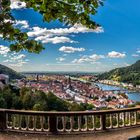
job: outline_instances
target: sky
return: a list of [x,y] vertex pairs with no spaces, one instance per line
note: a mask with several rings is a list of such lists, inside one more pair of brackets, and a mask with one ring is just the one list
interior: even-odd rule
[[57,21],[49,23],[43,22],[41,15],[31,9],[25,9],[25,3],[21,3],[21,5],[17,5],[17,0],[13,0],[11,6],[13,15],[16,19],[15,26],[27,32],[28,36],[38,41],[42,42],[45,49],[39,54],[34,54],[24,51],[17,53],[9,51],[8,42],[4,41],[0,38],[0,63],[7,66],[12,68],[17,71],[50,71],[48,72],[57,71],[71,71],[92,72],[101,72],[108,71],[115,68],[128,66],[134,63],[140,59],[140,7],[139,9],[140,1],[138,0],[107,0],[104,2],[104,6],[99,8],[97,14],[91,18],[102,26],[96,29],[97,30],[88,29],[82,25],[66,26],[64,24]]

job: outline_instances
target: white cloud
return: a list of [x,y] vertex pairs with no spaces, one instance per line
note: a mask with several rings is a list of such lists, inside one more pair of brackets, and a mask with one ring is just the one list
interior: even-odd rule
[[69,46],[61,46],[63,47],[59,48],[59,51],[63,52],[68,53],[80,52],[85,51],[85,48],[76,48]]
[[67,28],[60,28],[50,29],[37,27],[33,27],[32,30],[31,30],[27,33],[29,37],[32,37],[36,39],[34,40],[41,41],[43,43],[47,43],[49,42],[55,44],[60,43],[71,42],[69,43],[74,43],[76,42],[70,39],[71,38],[65,37],[71,34],[85,33],[92,32],[96,33],[100,33],[104,32],[103,28],[101,27],[96,28],[98,29],[92,30],[94,29],[89,29],[85,27],[80,24],[75,24],[74,26]]
[[124,67],[125,65],[126,67],[131,65],[127,63],[124,63]]
[[63,54],[64,58],[65,57],[69,54]]
[[[30,31],[27,33],[29,37],[37,37],[45,35],[50,35],[48,34],[48,30],[46,28],[34,27],[33,26],[32,31]],[[48,37],[49,36],[47,36],[47,37]]]
[[136,52],[133,54],[132,53],[132,57],[140,57],[140,48],[137,48]]
[[136,53],[140,53],[140,49],[139,48],[136,52]]
[[97,60],[103,58],[105,58],[104,55],[100,55],[94,54],[88,57],[93,60]]
[[0,38],[4,37],[2,36],[4,35],[0,34]]
[[59,62],[65,61],[65,58],[64,57],[60,57],[55,59]]
[[113,51],[108,53],[108,57],[113,58],[122,58],[126,57],[126,54],[125,53],[115,52],[117,51]]
[[97,29],[89,29],[81,25],[77,24],[75,24],[75,25],[69,28],[60,28],[50,29],[37,27],[33,27],[31,32],[30,30],[28,33],[28,34],[30,37],[34,37],[46,35],[45,36],[47,35],[47,37],[50,36],[57,35],[62,36],[60,35],[65,35],[75,33],[86,33],[91,32],[100,33],[104,32],[103,28],[101,27],[97,27]]
[[[114,68],[118,68],[130,66],[131,65],[125,62],[123,63],[115,63],[113,64]],[[112,67],[112,69],[113,69],[113,68]]]
[[29,28],[29,26],[28,21],[24,20],[16,20],[14,25],[17,26],[21,27],[21,29],[25,29]]
[[3,59],[2,63],[3,63],[9,66],[14,66],[12,67],[16,66],[14,67],[18,66],[16,67],[21,67],[25,64],[29,62],[28,61],[30,60],[26,59],[26,55],[20,53],[10,52],[10,51],[9,47],[2,45],[0,45],[0,56],[4,58]]
[[28,62],[21,62],[19,63],[12,63],[8,64],[9,66],[14,67],[21,67]]
[[138,54],[132,54],[132,57],[140,57],[140,55]]
[[105,56],[104,55],[100,55],[95,54],[91,55],[88,55],[90,56],[85,55],[79,58],[80,59],[75,59],[71,62],[74,63],[85,63],[85,62],[89,63],[94,64],[97,60],[105,58]]
[[21,0],[11,0],[11,3],[10,8],[13,9],[19,9],[26,8],[26,3],[24,2],[19,1]]
[[[29,29],[29,25],[27,20],[13,20],[5,19],[4,22],[7,23],[9,22],[13,24],[13,26],[18,27],[21,29]],[[2,36],[1,34],[0,36]]]
[[42,43],[50,43],[54,44],[63,43],[68,43],[66,42],[71,43],[72,43],[76,42],[67,37],[62,36],[58,37],[60,36],[57,36],[52,38],[42,37],[38,37],[34,40],[38,41],[42,41]]
[[7,55],[10,50],[8,47],[1,45],[0,46],[0,55],[5,56]]
[[18,54],[20,55],[16,55],[12,57],[11,56],[11,60],[15,61],[16,60],[20,60],[25,58],[27,56],[23,54]]
[[9,19],[4,19],[4,23],[9,23],[7,22],[13,23],[15,22]]
[[104,32],[104,29],[102,27],[98,27],[95,29],[90,29],[80,24],[76,24],[68,30],[72,33],[86,33],[91,32],[100,33]]

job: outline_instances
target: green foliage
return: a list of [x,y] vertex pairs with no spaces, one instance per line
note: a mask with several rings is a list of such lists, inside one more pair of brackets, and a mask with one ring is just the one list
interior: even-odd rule
[[82,104],[80,105],[75,102],[73,102],[73,103],[69,105],[69,110],[72,111],[82,111],[86,110],[84,105]]
[[128,108],[136,107],[136,105],[134,104],[130,105],[128,105]]
[[13,107],[12,105],[14,104],[12,104],[14,100],[13,99],[15,96],[15,94],[13,94],[11,89],[7,86],[5,87],[3,88],[5,89],[0,89],[0,108],[8,108],[9,109]]
[[132,65],[127,67],[119,68],[109,71],[111,72],[104,73],[98,76],[98,79],[102,80],[103,79],[113,80],[121,82],[132,83],[135,85],[140,85],[140,60],[139,60],[134,64]]
[[[79,24],[79,23],[93,29],[97,28],[99,25],[94,21],[90,19],[91,15],[95,15],[99,6],[103,4],[102,0],[53,0],[21,0],[27,4],[27,8],[32,8],[43,16],[43,20],[47,22],[52,22],[50,21],[58,20],[63,23],[73,25],[77,23]],[[11,51],[15,51],[19,52],[21,50],[26,50],[30,52],[37,53],[44,49],[43,45],[40,43],[36,41],[29,38],[26,32],[23,32],[13,26],[13,22],[9,22],[12,21],[10,20],[15,21],[14,17],[11,14],[10,4],[10,0],[3,0],[0,4],[1,7],[0,12],[0,34],[2,34],[4,40],[8,40],[12,44],[10,45]],[[5,20],[9,20],[6,23]]]
[[63,0],[64,1],[58,0],[21,0],[27,3],[27,7],[30,8],[32,8],[37,11],[41,14],[43,15],[44,22],[45,21],[50,22],[57,19],[61,22],[65,22],[64,23],[73,25],[76,23],[80,23],[90,28],[95,28],[99,25],[95,23],[95,22],[90,19],[90,14],[94,15],[97,11],[96,9],[101,5],[103,5],[103,2],[100,0]]
[[94,107],[95,109],[95,106],[93,104],[81,103],[80,106],[79,106],[81,111],[84,110],[93,110]]
[[39,103],[37,103],[33,106],[33,110],[37,111],[41,111],[43,107],[43,104]]
[[3,89],[0,89],[0,108],[6,108],[11,109],[9,108],[16,109],[23,109],[28,110],[45,111],[80,111],[90,109],[94,106],[88,105],[80,105],[76,103],[70,103],[63,100],[59,98],[52,93],[51,92],[47,93],[41,92],[43,91],[37,91],[39,90],[34,91],[30,88],[24,87],[19,90],[13,89],[13,87],[12,86],[8,86]]
[[140,105],[140,102],[138,101],[137,100],[136,105]]
[[48,109],[51,110],[64,111],[68,111],[68,103],[67,102],[60,99],[53,94],[54,93],[49,92],[47,95],[47,101]]
[[6,103],[4,98],[2,97],[0,97],[0,108],[6,108]]

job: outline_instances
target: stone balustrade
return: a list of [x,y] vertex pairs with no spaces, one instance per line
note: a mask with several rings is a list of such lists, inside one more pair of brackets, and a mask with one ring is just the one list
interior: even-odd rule
[[48,112],[40,111],[30,111],[1,109],[0,110],[0,130],[3,131],[8,131],[21,132],[32,133],[53,134],[60,134],[87,133],[91,133],[95,131],[102,131],[116,129],[128,128],[132,127],[136,127],[140,126],[140,108],[128,108],[126,109],[109,110],[93,111],[85,111],[65,112],[56,112],[52,111]]

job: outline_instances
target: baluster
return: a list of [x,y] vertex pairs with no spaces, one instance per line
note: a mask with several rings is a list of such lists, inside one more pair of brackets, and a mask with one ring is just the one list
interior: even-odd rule
[[6,127],[9,128],[9,125],[8,114],[6,114]]
[[[58,116],[56,119],[56,130],[59,131],[64,131],[64,124],[65,126],[64,122],[65,124],[64,118],[65,120],[64,116]],[[62,128],[61,129],[61,127],[62,127]]]
[[89,116],[85,116],[85,129],[83,130],[87,131],[88,129],[88,118],[87,117]]
[[129,121],[129,126],[131,126],[131,112],[128,112],[128,115],[129,119],[128,117]]
[[21,130],[21,115],[19,115],[19,130]]
[[33,116],[33,130],[36,131],[36,116]]
[[[88,116],[87,125],[88,126],[88,130],[93,131],[94,130],[93,115]],[[92,125],[90,126],[90,125]],[[92,127],[91,127],[92,126]]]
[[62,118],[63,130],[61,131],[66,131],[66,117],[64,115]]
[[122,113],[123,117],[122,115],[123,119],[123,125],[122,125],[124,128],[125,124],[125,112]]
[[96,130],[95,123],[95,115],[92,116],[93,126],[93,130]]
[[131,125],[134,125],[134,112],[131,112],[131,122],[132,120]]
[[41,131],[44,131],[44,116],[40,116],[40,121],[41,127]]
[[135,110],[134,115],[134,125],[138,124],[137,123],[137,112]]
[[118,129],[119,125],[119,118],[120,116],[118,112],[116,115],[117,124],[116,126]]
[[73,118],[74,120],[73,116],[70,116],[70,131],[73,131],[73,122],[74,124]]
[[137,115],[137,124],[140,124],[140,111],[138,109],[136,113]]
[[81,131],[81,116],[78,116],[78,130]]
[[26,117],[25,121],[26,119],[26,129],[28,132],[29,128],[29,120],[30,116],[28,115],[24,116]]
[[13,114],[12,115],[12,129],[16,128],[15,127],[15,118]]
[[48,115],[47,119],[48,131],[50,131],[50,117]]
[[110,128],[113,128],[113,124],[112,120],[113,118],[111,113],[109,117],[110,119]]
[[58,132],[58,124],[59,126],[58,121],[58,117],[56,117],[56,128]]
[[123,116],[122,111],[119,115],[120,123],[122,123],[118,125],[121,127],[123,126],[123,124],[124,120],[123,122]]

